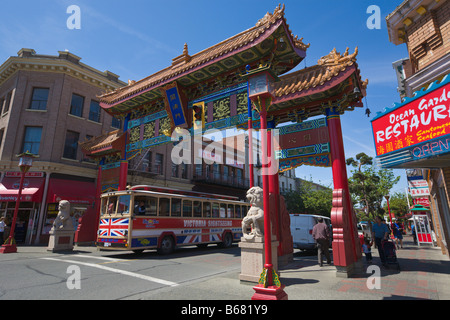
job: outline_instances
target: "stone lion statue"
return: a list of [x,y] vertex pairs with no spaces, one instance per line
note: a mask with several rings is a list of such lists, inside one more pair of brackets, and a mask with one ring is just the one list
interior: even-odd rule
[[70,215],[70,205],[69,201],[63,200],[59,202],[59,206],[58,207],[59,211],[57,216],[53,224],[53,228],[54,230],[67,231],[72,231],[74,228],[71,216]]
[[[242,231],[245,239],[250,240],[256,237],[264,237],[264,222],[263,199],[263,189],[259,187],[253,187],[248,190],[246,196],[252,206],[249,210],[247,214],[244,218],[242,222]],[[248,230],[251,226],[251,232],[248,232]]]

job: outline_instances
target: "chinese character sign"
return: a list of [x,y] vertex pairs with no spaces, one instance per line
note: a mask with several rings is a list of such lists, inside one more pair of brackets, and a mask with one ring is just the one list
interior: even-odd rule
[[180,96],[178,90],[177,86],[164,87],[166,98],[167,106],[169,110],[167,110],[169,115],[172,119],[175,127],[184,127],[187,125]]
[[450,83],[448,79],[446,84],[399,107],[392,111],[373,120],[372,125],[377,155],[378,156],[403,149],[435,139],[438,139],[450,134]]

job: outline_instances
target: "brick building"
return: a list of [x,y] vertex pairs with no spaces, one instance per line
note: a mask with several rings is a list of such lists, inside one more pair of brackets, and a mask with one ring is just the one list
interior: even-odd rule
[[[98,96],[105,92],[124,85],[115,74],[108,71],[102,72],[80,62],[81,58],[67,51],[62,51],[56,56],[37,54],[33,49],[21,49],[16,56],[10,57],[0,67],[0,168],[1,172],[0,197],[0,216],[12,217],[18,192],[17,175],[19,171],[16,155],[28,150],[37,156],[30,174],[26,177],[16,230],[16,242],[21,243],[48,243],[48,232],[57,213],[57,202],[64,199],[71,202],[75,223],[80,216],[87,221],[92,214],[95,195],[97,165],[83,155],[78,146],[79,142],[120,127],[121,123],[100,108]],[[83,242],[86,224],[82,224],[77,235],[78,241]]]
[[[450,231],[450,154],[448,124],[450,120],[450,7],[450,1],[442,0],[405,0],[386,18],[390,42],[398,45],[405,44],[409,56],[393,63],[399,82],[399,92],[403,100],[402,104],[386,110],[372,121],[376,143],[380,142],[380,148],[389,145],[388,140],[391,136],[395,138],[393,152],[387,153],[385,148],[376,151],[383,167],[398,168],[409,168],[409,181],[418,178],[428,181],[429,198],[424,200],[430,207],[431,226],[436,236],[437,243],[445,254],[449,255]],[[395,121],[390,121],[391,127],[377,135],[375,122],[382,123],[384,115],[394,119],[401,114],[398,126]],[[404,140],[400,127],[408,132]],[[410,121],[410,126],[406,125],[407,121]],[[392,134],[388,131],[393,129]]]

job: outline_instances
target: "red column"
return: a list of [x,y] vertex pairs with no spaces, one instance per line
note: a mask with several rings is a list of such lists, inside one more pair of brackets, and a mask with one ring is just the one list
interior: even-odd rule
[[340,118],[339,112],[334,108],[327,110],[327,119],[329,132],[334,190],[342,189],[344,193],[342,201],[344,203],[337,205],[341,201],[334,199],[333,202],[332,220],[333,230],[333,256],[335,266],[347,267],[357,261],[361,256],[359,244],[356,240],[356,221],[354,217],[349,190],[344,148]]
[[253,134],[252,121],[252,117],[249,117],[248,122],[248,138],[249,162],[249,188],[252,188],[254,185],[254,174],[253,167],[254,169],[253,162]]
[[119,191],[126,190],[127,184],[128,166],[128,161],[126,160],[122,160],[120,166],[120,170],[119,187]]
[[264,241],[265,259],[264,270],[266,278],[266,284],[261,284],[261,283],[254,287],[255,293],[252,298],[252,300],[287,300],[287,295],[284,291],[284,286],[279,283],[277,275],[277,283],[274,283],[273,267],[272,260],[272,242],[271,221],[271,217],[269,195],[270,184],[269,169],[269,159],[270,159],[268,151],[271,144],[270,133],[264,134],[267,130],[267,112],[264,97],[261,101],[260,119],[261,125],[262,166],[263,184],[263,195],[264,217]]

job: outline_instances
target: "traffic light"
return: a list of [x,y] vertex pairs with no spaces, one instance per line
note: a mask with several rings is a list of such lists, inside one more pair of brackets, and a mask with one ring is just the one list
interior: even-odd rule
[[193,124],[194,130],[201,129],[205,128],[205,104],[206,103],[203,102],[199,103],[193,104]]

